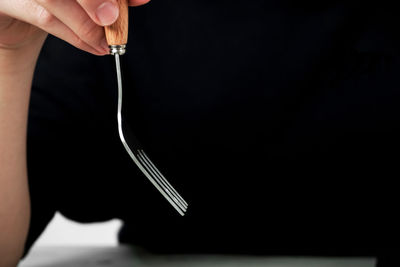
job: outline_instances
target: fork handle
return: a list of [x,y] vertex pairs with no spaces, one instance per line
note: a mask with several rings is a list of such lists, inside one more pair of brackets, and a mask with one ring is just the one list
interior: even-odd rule
[[119,16],[117,20],[114,24],[105,27],[105,33],[108,45],[111,46],[117,46],[126,45],[128,40],[128,27],[129,23],[128,8],[128,0],[117,0],[119,7],[120,12]]

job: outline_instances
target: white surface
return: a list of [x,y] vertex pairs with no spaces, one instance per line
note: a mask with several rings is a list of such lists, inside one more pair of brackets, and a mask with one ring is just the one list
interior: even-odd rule
[[43,247],[35,247],[27,259],[22,262],[19,267],[98,267],[102,266],[117,267],[198,267],[202,266],[209,267],[374,267],[375,263],[375,258],[354,258],[288,257],[235,256],[213,255],[176,255],[162,256],[141,252],[132,248],[123,247],[106,247],[102,248],[98,247],[68,247],[64,248],[60,247],[47,248]]
[[117,246],[117,233],[122,223],[118,219],[103,223],[82,224],[71,221],[67,219],[59,213],[57,213],[45,231],[35,244],[35,246]]
[[116,234],[121,224],[117,219],[105,223],[87,224],[80,224],[68,220],[60,214],[56,214],[49,226],[28,255],[26,259],[21,262],[19,267],[96,267],[104,266],[117,267],[198,267],[202,266],[209,267],[374,267],[376,260],[372,258],[340,258],[286,257],[239,256],[209,255],[156,255],[133,249],[129,247],[117,246]]

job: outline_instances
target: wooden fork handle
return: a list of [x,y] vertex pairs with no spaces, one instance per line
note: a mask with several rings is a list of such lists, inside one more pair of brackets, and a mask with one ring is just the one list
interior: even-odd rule
[[105,33],[108,45],[113,46],[115,46],[126,45],[128,40],[128,26],[129,22],[128,9],[128,0],[117,0],[119,6],[120,14],[119,12],[119,17],[115,23],[109,26],[105,26]]

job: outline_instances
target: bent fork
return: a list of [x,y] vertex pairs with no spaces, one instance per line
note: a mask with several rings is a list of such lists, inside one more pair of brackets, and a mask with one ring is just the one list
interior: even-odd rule
[[141,171],[178,212],[183,216],[187,210],[188,204],[180,195],[171,185],[168,181],[157,168],[149,158],[141,147],[139,143],[133,140],[130,140],[131,145],[132,149],[131,149],[126,141],[123,131],[122,126],[122,102],[123,98],[122,91],[122,82],[120,62],[119,53],[115,51],[115,56],[117,72],[118,88],[118,110],[117,114],[118,126],[119,135],[122,143],[125,149],[131,158]]

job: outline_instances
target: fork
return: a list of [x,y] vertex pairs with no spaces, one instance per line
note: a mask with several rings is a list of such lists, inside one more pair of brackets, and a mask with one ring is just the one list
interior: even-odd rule
[[187,203],[168,181],[146,154],[141,146],[137,141],[133,139],[129,142],[131,146],[129,146],[125,138],[123,130],[122,109],[123,96],[121,68],[120,61],[120,56],[126,53],[126,47],[128,31],[128,4],[127,0],[117,0],[120,8],[120,15],[117,21],[113,25],[105,27],[107,41],[110,47],[110,54],[115,56],[116,69],[117,73],[118,91],[118,101],[117,116],[119,137],[126,151],[137,166],[148,179],[178,212],[180,215],[184,216],[188,207]]

